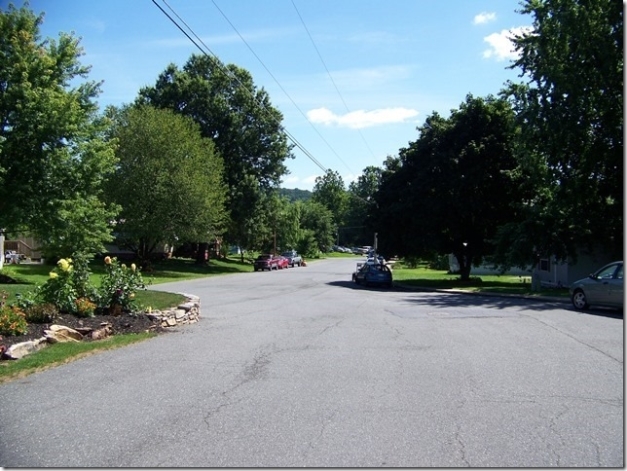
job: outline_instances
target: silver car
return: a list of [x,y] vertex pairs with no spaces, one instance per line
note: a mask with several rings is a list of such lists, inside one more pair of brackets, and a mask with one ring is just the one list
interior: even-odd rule
[[623,261],[617,261],[608,264],[586,278],[575,281],[570,287],[571,300],[574,307],[579,310],[587,309],[591,305],[605,306],[610,307],[623,308],[624,303],[623,268]]

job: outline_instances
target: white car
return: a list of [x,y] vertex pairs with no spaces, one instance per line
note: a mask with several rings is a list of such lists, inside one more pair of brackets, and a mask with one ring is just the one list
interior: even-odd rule
[[571,284],[569,289],[573,306],[580,311],[588,308],[592,305],[621,308],[623,308],[624,303],[623,266],[623,261],[617,261],[608,264],[586,278],[578,280]]

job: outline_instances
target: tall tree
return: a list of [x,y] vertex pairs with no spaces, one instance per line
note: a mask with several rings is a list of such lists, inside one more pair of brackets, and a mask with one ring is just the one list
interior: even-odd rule
[[257,224],[260,211],[265,211],[264,201],[278,187],[281,177],[288,172],[283,161],[292,157],[286,134],[281,126],[282,115],[271,103],[266,91],[255,87],[251,75],[245,70],[234,65],[224,65],[218,59],[193,54],[181,70],[172,64],[159,76],[155,85],[141,89],[137,102],[173,110],[191,118],[199,125],[203,136],[212,139],[224,161],[224,178],[229,190],[229,204],[231,223],[228,228],[228,237],[230,241],[244,247],[251,247],[255,242],[256,235],[252,231]]
[[338,172],[328,169],[323,176],[316,178],[313,190],[312,200],[325,206],[333,215],[336,225],[343,225],[345,215],[348,205],[348,195],[342,178]]
[[44,253],[50,256],[67,254],[74,251],[93,252],[103,249],[103,243],[112,239],[108,222],[118,210],[101,202],[103,179],[115,168],[114,142],[107,142],[104,137],[106,122],[98,118],[95,99],[100,91],[100,84],[90,81],[79,82],[87,77],[90,68],[81,64],[78,59],[83,53],[78,40],[72,34],[60,33],[58,40],[39,38],[39,28],[43,20],[43,14],[37,16],[25,6],[19,9],[10,4],[5,11],[0,11],[0,226],[11,232],[28,231],[42,240]]
[[624,177],[623,122],[623,73],[624,61],[623,38],[623,3],[612,0],[524,0],[522,13],[533,16],[533,30],[515,39],[515,46],[521,57],[511,67],[519,68],[526,83],[510,83],[506,92],[515,107],[522,131],[519,149],[520,172],[533,196],[523,201],[520,208],[527,216],[523,224],[506,227],[501,236],[501,245],[513,263],[529,262],[536,252],[554,255],[559,259],[576,258],[578,251],[600,249],[622,258],[623,251],[623,181]]
[[123,207],[115,229],[119,242],[136,253],[142,260],[147,260],[160,245],[213,240],[222,233],[226,217],[224,205],[226,190],[222,179],[223,163],[211,140],[202,137],[198,126],[190,119],[168,110],[143,106],[128,108],[118,113],[114,134],[119,143],[119,163],[115,174],[108,183],[108,194],[111,200]]
[[368,166],[363,170],[361,175],[354,181],[349,184],[348,191],[348,200],[347,209],[345,217],[345,227],[338,227],[338,239],[342,240],[344,244],[355,245],[368,245],[373,239],[373,229],[367,225],[367,216],[373,212],[375,202],[374,197],[378,190],[381,183],[382,173],[382,169],[374,166]]
[[512,184],[511,172],[515,167],[512,149],[514,126],[513,112],[507,101],[489,96],[485,99],[469,96],[447,120],[434,112],[420,129],[420,138],[399,153],[401,165],[397,170],[385,172],[377,198],[378,208],[373,221],[378,233],[381,247],[387,253],[396,253],[403,256],[424,256],[453,253],[459,262],[461,279],[468,279],[472,265],[478,265],[491,250],[491,242],[498,227],[512,220],[511,203],[518,198],[518,187]]
[[297,249],[305,255],[310,256],[314,256],[320,251],[327,252],[333,243],[336,230],[333,213],[323,204],[312,200],[302,203],[301,212],[301,228],[302,232]]

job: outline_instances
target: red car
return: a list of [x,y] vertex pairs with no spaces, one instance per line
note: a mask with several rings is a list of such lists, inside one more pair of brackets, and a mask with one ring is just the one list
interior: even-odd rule
[[278,268],[281,269],[285,268],[286,270],[290,265],[290,263],[288,258],[280,255],[275,257],[278,261]]
[[254,271],[260,270],[262,271],[266,270],[279,269],[279,262],[278,258],[271,254],[263,254],[258,256],[254,263]]

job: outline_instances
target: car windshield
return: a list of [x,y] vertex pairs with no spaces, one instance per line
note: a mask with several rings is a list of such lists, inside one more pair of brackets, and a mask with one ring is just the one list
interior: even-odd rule
[[282,256],[288,257],[293,256],[293,253],[291,252],[285,252],[281,254],[283,255]]
[[271,258],[271,255],[267,255],[268,254],[264,255],[260,255],[258,256],[258,260],[263,260]]

